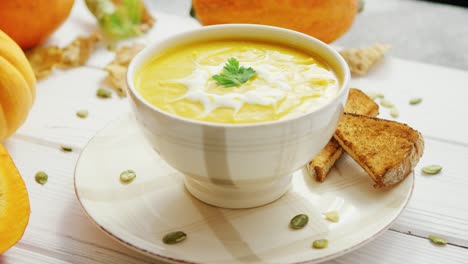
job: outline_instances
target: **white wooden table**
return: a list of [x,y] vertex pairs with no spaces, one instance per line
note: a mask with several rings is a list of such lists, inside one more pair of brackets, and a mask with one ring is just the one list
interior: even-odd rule
[[[73,185],[74,166],[80,152],[93,135],[111,121],[130,111],[128,100],[115,97],[105,100],[96,98],[95,93],[106,73],[99,68],[112,59],[112,54],[102,49],[90,59],[87,66],[61,72],[57,71],[49,78],[38,83],[36,102],[27,122],[15,135],[4,142],[25,180],[29,192],[32,210],[29,225],[22,240],[0,257],[0,263],[29,263],[33,264],[44,263],[160,263],[141,254],[125,248],[95,227],[82,211],[75,196]],[[467,122],[468,110],[468,72],[391,58],[387,59],[365,78],[353,79],[352,86],[368,91],[383,92],[387,98],[396,104],[401,113],[398,120],[409,124],[423,133],[426,141],[425,153],[415,172],[416,184],[413,196],[408,206],[392,227],[376,240],[358,250],[326,263],[468,263],[468,126]],[[71,17],[52,37],[49,42],[64,45],[79,34],[86,34],[96,29],[93,18],[82,6],[81,1],[77,1]],[[198,27],[196,21],[155,13],[159,20],[149,39],[158,39],[183,30]],[[421,175],[421,167],[432,163],[443,165],[442,174],[432,176]],[[442,247],[432,245],[426,238],[429,233],[438,234],[448,239],[449,244]],[[44,187],[35,182],[34,175],[39,169],[49,173],[49,181]],[[91,115],[86,119],[78,119],[74,113],[80,109],[88,109]],[[422,97],[424,102],[417,106],[410,106],[407,101],[413,97]],[[73,145],[74,152],[69,153],[60,151],[61,144]],[[388,109],[382,108],[381,117],[390,118]]]

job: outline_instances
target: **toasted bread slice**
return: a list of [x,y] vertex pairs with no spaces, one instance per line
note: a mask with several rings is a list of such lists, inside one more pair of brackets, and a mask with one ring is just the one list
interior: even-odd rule
[[361,166],[366,170],[375,183],[374,187],[379,188],[391,186],[403,180],[411,173],[423,154],[424,142],[421,134],[407,125],[393,121],[353,114],[345,113],[337,127],[334,137],[343,149]]
[[378,104],[374,102],[371,98],[359,89],[351,88],[348,96],[348,100],[345,106],[344,112],[375,117],[379,114],[379,108]]
[[322,149],[320,153],[313,158],[313,160],[308,163],[307,168],[310,175],[315,175],[315,179],[320,182],[323,182],[326,178],[329,172],[335,163],[341,156],[343,154],[343,150],[337,141],[333,137],[327,144],[324,149]]
[[[343,150],[335,139],[332,138],[327,144],[323,150],[311,161],[309,163],[307,167],[310,175],[315,175],[316,180],[320,182],[324,181],[330,170],[337,160],[341,157]],[[351,88],[348,96],[348,100],[345,106],[345,112],[371,116],[377,116],[379,111],[379,106],[370,98],[364,93],[360,90]]]

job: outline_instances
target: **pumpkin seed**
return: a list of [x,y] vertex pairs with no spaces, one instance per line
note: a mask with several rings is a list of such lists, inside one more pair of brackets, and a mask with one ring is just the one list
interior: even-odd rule
[[394,108],[392,108],[390,112],[390,114],[393,118],[397,118],[399,116],[399,112],[398,109]]
[[112,96],[112,94],[110,90],[102,88],[99,88],[96,92],[97,97],[106,99],[107,98],[111,98]]
[[43,185],[48,182],[48,176],[44,171],[40,171],[35,174],[35,181],[40,184]]
[[414,98],[410,100],[409,103],[411,105],[416,105],[421,103],[422,102],[422,98]]
[[335,222],[335,223],[339,221],[340,217],[338,212],[336,211],[331,211],[327,212],[323,213],[323,214],[328,221]]
[[80,118],[87,118],[89,114],[88,110],[80,110],[76,112],[76,116]]
[[432,235],[432,234],[428,236],[429,240],[433,243],[439,245],[445,245],[449,242],[446,239],[436,235]]
[[66,145],[61,145],[61,150],[65,152],[72,152],[73,150],[74,149],[70,146]]
[[193,9],[193,4],[192,7],[190,11],[190,15],[191,17],[196,18],[196,13],[194,7]]
[[389,101],[384,99],[383,98],[380,102],[381,105],[386,108],[392,108],[395,106]]
[[384,98],[384,94],[380,93],[376,93],[370,92],[365,94],[367,94],[367,96],[368,96],[373,100],[377,99],[378,98],[382,99]]
[[319,239],[321,240],[315,240],[312,245],[314,247],[312,248],[321,249],[326,248],[328,245],[328,240],[324,239]]
[[112,43],[110,45],[109,43],[106,47],[107,50],[111,51],[115,51],[117,48],[116,44]]
[[133,181],[136,177],[136,173],[132,170],[126,170],[122,172],[121,171],[120,177],[120,181],[123,183],[129,183]]
[[294,229],[300,229],[307,225],[309,219],[307,215],[303,214],[298,214],[290,220],[290,227]]
[[422,168],[422,172],[424,172],[426,174],[435,175],[433,174],[438,174],[442,169],[442,167],[438,165],[430,165]]
[[166,244],[175,244],[181,242],[186,239],[187,235],[184,232],[180,231],[177,231],[166,234],[163,238],[163,242]]
[[359,0],[358,5],[358,13],[360,13],[364,11],[364,8],[365,4],[364,0]]

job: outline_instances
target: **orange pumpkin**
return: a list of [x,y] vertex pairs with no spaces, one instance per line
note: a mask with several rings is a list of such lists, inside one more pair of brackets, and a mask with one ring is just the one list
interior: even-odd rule
[[21,239],[28,223],[30,214],[30,205],[27,190],[23,180],[7,151],[1,143],[0,146],[0,239],[0,255]]
[[[0,30],[0,142],[15,132],[18,127],[24,122],[29,113],[35,98],[35,87],[36,81],[33,70],[20,47],[7,35]],[[0,201],[1,203],[1,194]]]
[[358,0],[254,0],[192,0],[193,6],[196,16],[203,25],[207,25],[233,23],[242,23],[261,24],[282,27],[302,32],[317,38],[327,43],[334,41],[348,30],[351,26],[355,16],[358,11]]
[[68,16],[75,0],[0,0],[0,29],[7,33],[13,39],[24,49],[30,48],[42,42],[53,32],[57,29]]

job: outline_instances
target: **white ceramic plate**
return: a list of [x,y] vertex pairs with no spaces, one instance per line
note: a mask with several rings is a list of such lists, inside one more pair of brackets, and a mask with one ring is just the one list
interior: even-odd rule
[[[289,263],[306,262],[315,263],[327,260],[349,252],[368,242],[387,229],[403,210],[411,195],[414,181],[413,174],[391,190],[375,190],[365,172],[348,156],[344,155],[332,171],[325,183],[319,184],[303,171],[297,171],[293,176],[293,187],[285,196],[268,205],[251,209],[228,210],[210,206],[192,197],[184,188],[182,175],[167,165],[146,142],[132,114],[123,119],[112,123],[94,137],[82,152],[75,171],[75,189],[82,206],[91,219],[104,231],[129,247],[166,261],[177,263]],[[184,231],[189,236],[181,244],[165,245],[161,240],[166,233],[177,230]],[[288,226],[291,217],[301,213],[309,214],[309,224],[302,230],[292,230]],[[120,172],[129,169],[135,170],[138,176],[132,183],[125,185],[119,181]],[[338,210],[341,217],[339,223],[331,223],[324,219],[322,212]],[[315,239],[329,239],[329,246],[325,249],[314,249],[310,246]]]

